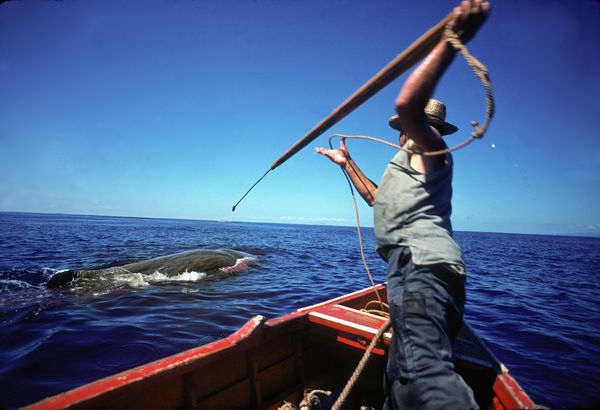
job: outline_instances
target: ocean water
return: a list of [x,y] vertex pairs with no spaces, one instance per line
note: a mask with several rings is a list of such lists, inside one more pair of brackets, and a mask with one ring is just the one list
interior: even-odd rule
[[[63,215],[0,213],[0,408],[16,408],[94,380],[228,335],[257,313],[271,318],[369,285],[360,257],[355,227],[311,226]],[[536,402],[554,408],[594,407],[600,404],[600,238],[457,232],[455,236],[464,251],[469,272],[466,319]],[[199,248],[232,248],[248,253],[255,259],[248,268],[215,278],[192,272],[174,278],[130,276],[92,289],[46,289],[45,283],[56,270],[113,266]],[[372,229],[364,229],[366,254],[377,282],[385,281],[385,266],[375,253]]]

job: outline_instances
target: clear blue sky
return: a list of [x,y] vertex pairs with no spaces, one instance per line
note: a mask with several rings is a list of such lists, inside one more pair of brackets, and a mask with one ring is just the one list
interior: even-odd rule
[[[405,74],[270,175],[231,214],[231,207],[285,150],[419,36],[451,11],[453,1],[202,1],[180,0],[108,1],[8,1],[0,5],[0,211],[14,211],[301,223],[354,224],[354,213],[346,183],[339,170],[314,152],[315,146],[326,145],[329,133],[363,134],[394,140],[398,139],[386,123]],[[496,0],[491,18],[468,48],[489,67],[497,101],[497,114],[486,138],[455,154],[454,225],[456,230],[600,234],[600,46],[600,4],[595,0],[534,1]],[[449,143],[460,141],[470,132],[469,120],[484,118],[484,95],[479,83],[462,60],[456,60],[435,93],[448,104],[448,119],[463,129]],[[349,142],[351,154],[373,180],[378,181],[394,150],[370,142]],[[363,225],[372,225],[372,210],[361,205]]]

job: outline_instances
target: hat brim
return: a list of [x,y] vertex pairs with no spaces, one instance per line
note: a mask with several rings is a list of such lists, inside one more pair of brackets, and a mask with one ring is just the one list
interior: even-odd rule
[[[430,124],[434,126],[440,131],[442,135],[449,135],[455,133],[459,129],[454,125],[449,123],[438,119],[434,117],[428,116],[428,120]],[[398,115],[393,115],[389,120],[389,126],[396,130],[401,131],[400,125],[400,121]]]

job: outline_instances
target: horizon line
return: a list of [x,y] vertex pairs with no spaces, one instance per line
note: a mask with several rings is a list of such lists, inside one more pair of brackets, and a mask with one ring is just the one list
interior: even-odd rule
[[[222,218],[221,220],[215,219],[166,217],[146,216],[116,215],[90,214],[81,213],[51,212],[15,211],[10,211],[0,210],[0,214],[19,214],[42,215],[54,215],[88,217],[122,218],[143,219],[168,220],[204,222],[229,223],[273,224],[286,225],[316,226],[345,227],[356,228],[356,224],[336,224],[300,222],[286,222],[285,219],[292,219],[294,218],[279,217],[284,221],[276,222],[272,221],[275,219],[270,217],[271,221],[236,220],[231,220]],[[591,232],[553,233],[540,233],[496,231],[470,230],[454,230],[454,232],[477,233],[485,233],[515,235],[561,236],[570,237],[593,238],[600,238],[600,233]],[[307,221],[313,219],[334,220],[337,218],[305,218]],[[366,225],[361,225],[361,228],[366,228],[373,229],[373,226]],[[304,218],[300,217],[297,219],[301,220]]]

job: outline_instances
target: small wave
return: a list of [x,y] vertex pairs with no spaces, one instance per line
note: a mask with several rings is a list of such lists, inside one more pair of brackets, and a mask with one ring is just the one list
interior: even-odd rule
[[20,290],[33,288],[37,288],[38,286],[33,285],[25,281],[14,279],[0,279],[0,292],[7,292]]

